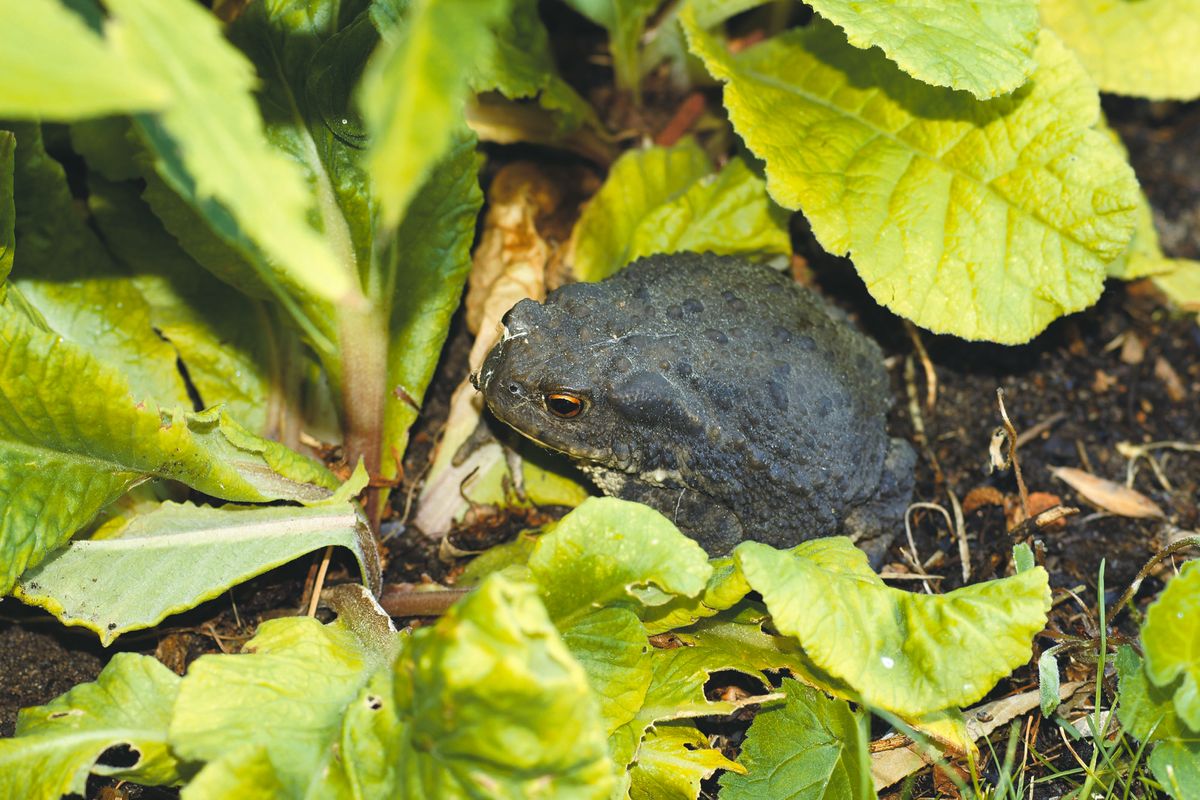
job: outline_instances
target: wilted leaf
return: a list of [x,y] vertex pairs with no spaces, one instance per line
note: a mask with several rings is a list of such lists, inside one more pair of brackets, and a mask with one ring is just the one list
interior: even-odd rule
[[1194,45],[1200,38],[1200,3],[1195,0],[1041,0],[1040,9],[1043,23],[1057,33],[1076,54],[1103,91],[1159,99],[1190,99],[1200,96],[1200,57]]
[[868,567],[865,554],[841,536],[807,542],[787,553],[759,543],[743,542],[733,553],[752,588],[762,595],[777,630],[796,639],[815,666],[852,688],[866,705],[915,718],[950,707],[965,705],[982,697],[998,679],[1029,659],[1033,636],[1044,627],[1050,600],[1047,572],[1039,567],[1003,579],[967,586],[942,595],[915,594],[888,587]]
[[93,30],[79,13],[58,0],[0,0],[0,17],[5,22],[0,27],[0,117],[67,120],[118,112],[153,110],[164,107],[174,95],[162,79],[152,71],[141,67]]
[[1174,692],[1175,709],[1181,719],[1194,731],[1200,734],[1200,561],[1192,560],[1185,564],[1178,575],[1171,579],[1158,599],[1150,605],[1141,634],[1145,652],[1145,666],[1147,674],[1157,687],[1169,687],[1178,679],[1182,679]]
[[1011,95],[982,102],[964,94],[922,84],[902,73],[878,51],[857,51],[830,24],[819,21],[733,55],[699,26],[687,8],[682,15],[692,49],[725,85],[725,102],[733,124],[752,151],[766,162],[768,190],[783,207],[803,210],[823,248],[835,254],[850,254],[873,297],[893,310],[936,332],[1008,343],[1026,342],[1055,318],[1093,303],[1101,291],[1107,262],[1122,254],[1132,234],[1137,200],[1137,182],[1117,147],[1093,127],[1099,122],[1098,95],[1076,61],[1054,35],[1043,32],[1035,52],[1038,67],[1029,84]]
[[814,0],[813,6],[816,11],[845,30],[850,44],[863,49],[877,46],[909,74],[926,83],[966,90],[982,100],[1013,91],[1023,84],[1035,68],[1033,53],[1039,26],[1036,0],[1005,0],[985,4],[955,0],[933,4],[919,0],[879,3],[863,3],[850,0]]
[[[181,779],[177,762],[166,743],[167,730],[180,678],[152,657],[128,653],[117,653],[93,683],[83,683],[45,706],[23,709],[18,717],[14,739],[0,739],[0,796],[28,800],[56,800],[66,794],[84,795],[89,774],[113,776],[150,785],[171,784]],[[128,766],[120,767],[104,763],[101,756],[111,748],[123,748],[135,760]]]
[[[66,624],[83,626],[95,632],[106,646],[123,633],[153,626],[169,615],[187,610],[254,576],[330,544],[348,548],[358,562],[364,582],[377,592],[380,584],[378,559],[368,526],[354,504],[344,501],[338,504],[306,507],[215,508],[167,503],[153,511],[133,517],[124,528],[99,540],[77,540],[22,576],[14,592],[24,602],[44,608]],[[175,576],[164,583],[163,574]]]
[[786,797],[801,800],[857,800],[875,797],[869,768],[867,719],[864,711],[852,712],[847,701],[828,698],[818,690],[786,678],[781,687],[786,696],[785,703],[766,707],[759,712],[751,726],[738,760],[746,774],[727,773],[720,779],[724,800],[749,800],[768,797]]
[[1138,518],[1160,518],[1165,516],[1160,507],[1140,492],[1113,481],[1099,477],[1079,469],[1068,467],[1053,467],[1050,472],[1056,477],[1068,484],[1087,500],[1105,510],[1122,516]]

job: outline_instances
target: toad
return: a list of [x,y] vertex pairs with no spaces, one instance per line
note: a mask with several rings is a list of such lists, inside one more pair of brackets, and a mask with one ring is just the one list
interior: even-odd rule
[[731,257],[685,253],[642,258],[603,282],[569,284],[550,293],[544,303],[522,299],[503,317],[503,335],[473,379],[495,417],[535,442],[572,459],[604,493],[654,506],[713,555],[724,554],[746,538],[785,548],[816,537],[846,532],[878,563],[899,528],[912,492],[915,455],[908,443],[887,435],[885,417],[891,400],[880,348],[811,292],[772,268]]

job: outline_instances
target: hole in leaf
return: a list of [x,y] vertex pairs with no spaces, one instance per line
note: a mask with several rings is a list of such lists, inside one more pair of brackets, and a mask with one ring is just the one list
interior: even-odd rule
[[102,766],[120,769],[127,769],[136,766],[140,761],[142,756],[139,750],[127,744],[120,744],[108,748],[100,755],[96,762],[97,766]]

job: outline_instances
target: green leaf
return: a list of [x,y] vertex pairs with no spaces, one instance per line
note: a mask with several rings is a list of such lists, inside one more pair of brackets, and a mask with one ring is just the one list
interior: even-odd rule
[[1185,564],[1178,575],[1170,581],[1158,599],[1150,605],[1141,634],[1144,647],[1146,673],[1156,686],[1165,688],[1180,680],[1174,692],[1174,705],[1179,716],[1192,730],[1200,732],[1200,561],[1192,560]]
[[1049,718],[1061,703],[1059,668],[1057,657],[1058,648],[1052,647],[1041,654],[1038,660],[1039,692],[1041,710],[1044,717]]
[[1200,311],[1200,261],[1181,259],[1175,261],[1171,271],[1154,277],[1154,285],[1165,293],[1173,304],[1184,310],[1192,312]]
[[495,30],[495,47],[486,52],[488,59],[479,67],[479,74],[472,76],[471,85],[476,92],[497,91],[511,99],[535,98],[542,107],[554,113],[560,130],[570,130],[586,123],[599,126],[594,110],[558,73],[550,46],[548,33],[539,16],[537,0],[513,0],[510,14],[499,21]]
[[434,166],[443,158],[463,120],[462,110],[468,95],[468,78],[490,60],[494,41],[493,28],[510,12],[510,0],[415,0],[396,28],[383,31],[384,41],[367,64],[358,93],[370,141],[368,161],[384,226],[396,226]]
[[602,280],[632,261],[628,250],[639,224],[654,210],[668,204],[713,171],[706,153],[689,137],[673,147],[626,151],[610,168],[608,179],[585,208],[572,234],[574,275],[582,281]]
[[175,351],[155,332],[147,302],[124,271],[115,263],[84,218],[77,211],[62,166],[45,152],[37,125],[19,125],[15,167],[16,231],[21,240],[20,255],[15,259],[12,283],[20,289],[22,299],[40,315],[40,323],[90,354],[99,361],[120,371],[129,381],[133,395],[140,400],[152,400],[162,406],[192,408],[192,402],[177,367]]
[[737,762],[745,769],[745,774],[727,773],[720,778],[722,800],[748,800],[767,797],[792,798],[799,800],[819,800],[875,798],[870,772],[867,717],[862,711],[853,712],[846,701],[828,698],[820,691],[785,678],[782,687],[786,697],[785,704],[768,707],[759,712],[751,726]]
[[1189,742],[1172,741],[1160,743],[1155,747],[1148,760],[1151,771],[1167,793],[1175,800],[1188,800],[1200,795],[1200,742],[1195,741]]
[[57,0],[1,0],[0,11],[4,24],[0,28],[0,117],[66,120],[125,111],[145,111],[163,108],[172,98],[172,93],[161,77],[130,60],[111,42],[103,39],[76,13]]
[[133,63],[169,82],[173,98],[169,107],[159,115],[135,117],[136,125],[154,156],[154,166],[162,178],[218,230],[235,224],[270,260],[271,268],[258,276],[270,283],[291,283],[316,296],[353,304],[362,302],[353,263],[347,263],[308,222],[314,207],[296,164],[268,144],[253,97],[254,72],[248,60],[222,37],[218,21],[205,9],[185,0],[107,0],[113,16],[107,29]]
[[0,503],[7,509],[0,522],[0,594],[8,593],[17,576],[61,545],[100,510],[130,488],[151,475],[176,479],[211,495],[240,502],[260,502],[276,499],[319,499],[337,484],[325,469],[275,443],[254,437],[217,411],[199,414],[161,410],[152,402],[135,400],[128,380],[119,371],[93,358],[86,350],[35,324],[13,306],[16,291],[10,289],[8,301],[0,305],[0,466]]
[[435,166],[420,193],[415,198],[389,247],[385,271],[387,288],[381,293],[391,305],[389,332],[386,399],[384,405],[382,474],[387,478],[398,475],[410,428],[415,421],[438,361],[471,266],[470,249],[474,238],[476,218],[484,200],[477,179],[482,159],[476,154],[473,135],[456,134],[443,159]]
[[641,712],[653,669],[648,638],[636,614],[644,607],[658,605],[677,595],[694,596],[702,590],[712,570],[703,551],[657,511],[643,505],[613,498],[589,498],[535,542],[527,566],[554,621],[597,694],[606,729],[610,735]]
[[647,609],[642,614],[643,621],[649,633],[655,634],[686,626],[731,608],[751,591],[733,557],[725,557],[711,560],[713,571],[702,593],[696,597],[679,596],[664,604]]
[[689,723],[666,723],[648,733],[639,750],[637,760],[631,770],[631,784],[629,796],[632,800],[695,800],[699,795],[702,781],[719,769],[741,772],[743,768],[723,755],[721,751],[711,747],[707,738]]
[[1091,76],[1103,91],[1151,98],[1188,100],[1200,96],[1200,59],[1194,44],[1200,37],[1200,2],[1190,0],[1041,0],[1040,9],[1043,23],[1057,34],[1076,53]]
[[[117,777],[150,785],[166,785],[180,780],[177,761],[166,744],[168,722],[181,679],[152,657],[128,653],[116,653],[94,682],[80,685],[46,705],[22,710],[18,717],[15,738],[0,740],[0,796],[33,800],[56,800],[66,794],[84,795],[88,774]],[[124,747],[136,761],[125,768],[104,763],[101,757],[110,748]]]
[[536,542],[528,565],[551,617],[562,629],[597,608],[617,606],[631,608],[660,605],[675,595],[695,596],[703,590],[712,571],[704,551],[692,540],[684,536],[665,516],[645,505],[609,497],[590,498],[566,516]]
[[348,796],[345,767],[337,753],[345,716],[351,704],[369,702],[364,692],[372,675],[389,662],[389,654],[370,651],[342,622],[326,625],[305,616],[264,622],[241,656],[205,655],[191,664],[180,688],[170,728],[170,744],[179,757],[191,761],[209,762],[184,796],[207,796],[213,773],[228,773],[240,779],[255,755],[267,754],[283,797]]
[[952,706],[964,706],[979,699],[1002,677],[1029,659],[1033,636],[1043,628],[1051,602],[1046,571],[1038,567],[1007,578],[964,587],[942,595],[917,595],[888,587],[869,568],[865,555],[843,536],[806,542],[788,553],[754,542],[741,543],[734,554],[750,586],[762,595],[777,630],[796,639],[817,667],[850,686],[867,705],[914,718]]
[[958,0],[931,5],[920,0],[902,0],[886,3],[862,3],[849,0],[814,0],[813,9],[845,30],[850,45],[865,49],[877,46],[906,72],[925,83],[965,90],[983,100],[1013,91],[1023,84],[1035,68],[1033,54],[1039,26],[1036,0],[1004,0],[983,4]]
[[177,352],[203,405],[222,404],[250,430],[261,433],[277,428],[285,391],[282,358],[287,354],[273,351],[272,345],[288,335],[273,324],[275,318],[263,302],[247,297],[203,270],[158,223],[132,182],[112,183],[93,175],[89,183],[88,205],[106,245],[131,274],[132,282],[148,305],[149,321]]
[[1013,546],[1013,560],[1015,571],[1019,573],[1033,569],[1036,565],[1032,549],[1025,543],[1021,543]]
[[567,4],[589,19],[607,30],[617,87],[638,92],[639,65],[638,44],[648,20],[663,0],[566,0]]
[[273,787],[273,797],[498,797],[602,798],[611,790],[612,774],[594,704],[582,672],[564,648],[530,586],[512,583],[498,576],[490,579],[431,627],[394,639],[405,644],[399,654],[371,652],[339,622],[325,627],[307,617],[267,622],[242,656],[204,656],[193,664],[182,685],[171,730],[171,744],[185,758],[209,762],[185,791],[184,797],[228,797],[230,789]]
[[[325,546],[336,545],[349,549],[357,560],[365,583],[377,593],[380,583],[378,559],[369,528],[354,504],[344,501],[340,504],[305,507],[216,508],[170,503],[135,517],[118,532],[99,540],[77,540],[22,576],[14,592],[21,601],[47,609],[65,624],[82,626],[96,633],[105,647],[123,633],[154,626],[171,614],[187,610],[248,579]],[[164,573],[175,577],[167,583],[160,579]]]
[[1200,763],[1200,731],[1190,730],[1177,713],[1170,689],[1157,686],[1148,679],[1142,660],[1131,647],[1126,645],[1119,649],[1115,662],[1119,678],[1119,695],[1118,716],[1124,729],[1138,740],[1154,747],[1148,762],[1154,775],[1174,799],[1179,800],[1193,797],[1200,789],[1200,775],[1197,767]]
[[1137,202],[1137,182],[1116,146],[1094,127],[1099,120],[1098,95],[1079,65],[1056,37],[1043,31],[1035,54],[1038,67],[1030,82],[1013,94],[986,102],[910,79],[878,52],[853,49],[831,25],[819,21],[733,55],[697,25],[693,10],[682,13],[692,49],[725,85],[725,103],[736,130],[766,165],[768,191],[782,207],[803,210],[825,250],[850,255],[873,297],[894,311],[935,332],[1007,343],[1025,342],[1059,316],[1092,304],[1102,289],[1106,264],[1124,251],[1132,235]]

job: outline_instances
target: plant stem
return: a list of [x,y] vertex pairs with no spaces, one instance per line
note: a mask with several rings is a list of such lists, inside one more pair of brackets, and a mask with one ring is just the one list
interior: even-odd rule
[[[339,312],[339,334],[342,357],[341,391],[345,432],[345,451],[347,463],[353,466],[361,457],[371,477],[377,477],[380,469],[384,411],[384,398],[387,380],[387,319],[372,303],[365,309],[342,308]],[[377,530],[381,512],[377,489],[369,489],[367,496],[367,514],[373,528]]]

